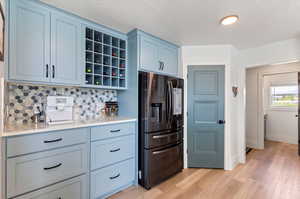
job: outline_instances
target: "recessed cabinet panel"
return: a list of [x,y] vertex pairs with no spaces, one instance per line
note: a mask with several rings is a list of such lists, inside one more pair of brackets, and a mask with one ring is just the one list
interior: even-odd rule
[[140,67],[145,70],[150,71],[154,71],[152,72],[159,71],[160,69],[160,68],[158,57],[158,44],[154,41],[145,37],[141,37],[140,42],[141,40],[141,43],[140,48],[141,46],[140,53]]
[[9,64],[9,78],[16,80],[41,81],[49,81],[50,45],[50,12],[39,5],[31,3],[27,1],[20,0],[18,1],[10,1],[11,5],[10,20],[10,33]]
[[165,73],[175,76],[178,74],[178,50],[177,48],[173,48],[166,45],[160,45],[159,50],[159,54],[160,58],[159,59],[162,65],[162,71]]
[[80,52],[80,23],[64,15],[52,14],[51,19],[51,53],[51,82],[59,83],[80,84],[79,64]]

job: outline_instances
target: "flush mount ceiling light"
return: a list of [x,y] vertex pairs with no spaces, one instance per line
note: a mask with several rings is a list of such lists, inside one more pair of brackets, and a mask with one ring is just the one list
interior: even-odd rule
[[239,19],[240,18],[236,15],[231,15],[229,16],[223,17],[220,21],[221,24],[225,26],[235,24]]

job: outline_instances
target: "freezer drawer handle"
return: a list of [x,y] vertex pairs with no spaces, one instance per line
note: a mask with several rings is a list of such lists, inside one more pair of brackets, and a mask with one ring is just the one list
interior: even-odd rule
[[61,138],[57,138],[59,139],[51,140],[45,140],[44,143],[49,143],[58,142],[64,140]]
[[49,170],[60,167],[62,164],[63,163],[60,163],[56,165],[51,167],[45,167],[44,170]]
[[118,149],[110,150],[110,152],[115,152],[120,151],[120,148],[116,148]]
[[152,152],[154,156],[155,155],[160,154],[168,151],[172,149],[173,148],[170,148],[168,149],[157,151]]
[[109,132],[114,133],[122,131],[119,129],[117,130],[112,130]]
[[120,173],[119,173],[116,175],[109,178],[112,180],[118,178],[120,175]]
[[155,139],[159,139],[162,138],[169,137],[169,136],[174,134],[175,135],[174,133],[169,133],[171,134],[161,135],[154,136],[151,138]]

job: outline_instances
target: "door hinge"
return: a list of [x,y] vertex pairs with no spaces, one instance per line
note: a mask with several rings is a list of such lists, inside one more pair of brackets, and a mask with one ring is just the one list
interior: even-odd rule
[[141,171],[138,171],[138,178],[141,179],[142,179],[142,175]]
[[189,76],[187,73],[187,80]]
[[186,152],[187,152],[188,155],[188,148]]

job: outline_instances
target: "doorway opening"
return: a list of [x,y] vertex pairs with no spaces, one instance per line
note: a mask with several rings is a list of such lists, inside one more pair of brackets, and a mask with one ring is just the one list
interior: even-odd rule
[[[300,63],[269,65],[250,68],[246,69],[246,140],[247,152],[250,149],[264,149],[274,142],[285,143],[294,146],[298,145],[299,135],[298,119],[299,111],[299,81],[298,83],[300,68]],[[297,153],[297,147],[294,147],[295,149],[294,153]]]

